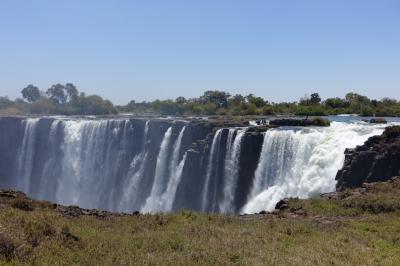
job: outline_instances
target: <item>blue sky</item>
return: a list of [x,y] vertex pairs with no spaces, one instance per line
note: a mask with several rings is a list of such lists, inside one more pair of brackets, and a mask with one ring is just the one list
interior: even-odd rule
[[293,101],[316,90],[322,97],[341,96],[350,91],[355,91],[373,98],[390,97],[400,99],[400,1],[395,0],[331,1],[255,1],[204,1],[149,1],[34,0],[0,0],[0,94],[15,98],[26,84],[32,83],[46,90],[51,84],[73,82],[82,91],[98,94],[118,104],[126,104],[130,99],[145,100],[200,96],[205,90],[218,89],[241,94],[255,93],[271,101]]

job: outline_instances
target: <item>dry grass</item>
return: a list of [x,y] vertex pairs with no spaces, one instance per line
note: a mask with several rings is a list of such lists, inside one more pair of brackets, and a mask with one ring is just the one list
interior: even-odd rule
[[270,265],[274,264],[281,265],[295,264],[300,265],[373,265],[378,262],[395,265],[400,263],[400,250],[399,239],[400,222],[398,214],[382,215],[377,220],[375,216],[366,216],[361,220],[323,224],[304,219],[281,219],[268,216],[246,219],[237,216],[203,215],[187,212],[172,215],[144,215],[132,217],[112,217],[105,219],[97,219],[93,217],[66,218],[51,210],[46,209],[27,212],[18,209],[6,208],[0,212],[0,225],[13,234],[12,242],[8,238],[7,243],[21,242],[25,249],[16,253],[16,245],[6,245],[6,252],[2,253],[2,259],[16,264],[43,265],[133,265],[229,265],[233,264]]
[[[109,216],[100,219],[93,216],[67,217],[44,204],[35,205],[34,210],[28,212],[11,206],[0,209],[0,263],[8,263],[12,265],[378,265],[400,265],[400,211],[395,208],[390,211],[378,212],[363,208],[360,202],[372,201],[387,204],[393,204],[387,201],[399,189],[393,185],[370,188],[358,196],[348,196],[341,200],[312,199],[308,200],[290,200],[288,209],[277,215],[231,216],[208,214],[201,214],[185,211],[175,214],[141,215],[121,217]],[[292,214],[294,210],[302,210],[304,214],[297,216]],[[379,197],[380,201],[372,200],[372,196]]]
[[25,195],[17,195],[17,196],[13,201],[11,205],[14,208],[20,209],[26,211],[33,211],[34,207],[34,205],[32,201],[24,196]]

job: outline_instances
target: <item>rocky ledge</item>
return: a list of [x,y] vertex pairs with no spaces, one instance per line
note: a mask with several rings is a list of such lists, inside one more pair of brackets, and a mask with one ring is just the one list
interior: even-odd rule
[[270,125],[277,126],[303,126],[301,127],[308,126],[321,126],[326,127],[330,126],[330,121],[326,119],[318,117],[315,118],[307,119],[297,119],[293,118],[283,119],[275,119],[270,121]]
[[123,213],[117,213],[94,209],[87,209],[81,208],[77,206],[66,206],[59,204],[53,203],[46,201],[42,201],[34,200],[30,198],[24,193],[19,191],[0,189],[0,209],[9,206],[26,211],[32,211],[36,209],[53,209],[67,217],[92,216],[99,218],[113,217],[118,216],[126,216],[139,215],[139,212],[135,212],[131,214]]
[[364,122],[374,124],[386,124],[388,123],[385,119],[381,118],[374,118],[370,119],[363,119]]
[[341,191],[347,188],[351,188],[360,187],[365,182],[367,183],[387,180],[394,176],[400,175],[400,126],[391,126],[386,128],[382,135],[369,138],[364,144],[353,149],[347,149],[345,152],[345,160],[343,168],[339,170],[336,177],[337,183],[337,190]]

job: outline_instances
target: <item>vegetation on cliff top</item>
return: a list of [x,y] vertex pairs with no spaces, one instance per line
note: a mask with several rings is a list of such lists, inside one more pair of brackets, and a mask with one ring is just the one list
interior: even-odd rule
[[175,100],[158,100],[151,102],[139,102],[132,101],[125,106],[118,107],[123,111],[127,112],[146,113],[189,115],[193,114],[198,115],[271,115],[288,114],[318,116],[344,114],[358,114],[364,116],[400,116],[400,102],[389,98],[384,98],[381,100],[372,100],[365,96],[354,93],[349,93],[343,98],[330,98],[322,100],[318,93],[313,93],[309,96],[305,96],[297,102],[292,102],[274,103],[252,94],[245,96],[238,94],[234,95],[221,91],[206,91],[203,95],[197,98],[187,99],[183,97],[179,97]]
[[326,195],[322,198],[304,200],[290,199],[272,214],[245,215],[241,216],[231,215],[201,214],[185,211],[174,214],[140,215],[121,216],[115,215],[72,215],[60,210],[50,203],[32,201],[5,193],[0,193],[0,263],[32,265],[154,265],[231,265],[236,264],[269,265],[273,264],[284,265],[400,265],[400,204],[400,184],[397,180],[353,190]]
[[322,100],[317,92],[302,98],[297,102],[289,102],[275,103],[251,94],[244,96],[239,94],[233,95],[227,92],[215,90],[206,91],[201,97],[187,99],[183,97],[179,97],[174,100],[157,100],[149,102],[137,102],[133,100],[123,106],[114,106],[111,102],[96,95],[87,95],[78,92],[77,88],[71,83],[66,84],[55,84],[44,92],[34,85],[29,85],[21,91],[23,99],[17,99],[13,101],[6,97],[0,97],[0,113],[7,114],[53,114],[76,115],[89,115],[112,114],[119,112],[132,112],[136,114],[173,115],[231,115],[235,116],[242,115],[305,115],[318,116],[344,114],[358,114],[364,116],[400,116],[400,102],[394,99],[386,98],[379,100],[371,99],[367,97],[353,92],[346,94],[344,98],[330,98]]
[[64,84],[66,85],[58,84],[52,85],[46,92],[42,91],[37,87],[33,85],[29,85],[21,91],[23,98],[12,101],[6,97],[0,97],[0,113],[11,114],[51,114],[74,115],[94,115],[113,114],[117,113],[117,110],[109,100],[105,100],[101,97],[97,95],[87,95],[83,92],[79,92],[77,88],[71,83]]

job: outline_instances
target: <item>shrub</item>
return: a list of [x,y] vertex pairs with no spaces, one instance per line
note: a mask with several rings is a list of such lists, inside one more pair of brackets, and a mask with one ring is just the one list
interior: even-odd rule
[[19,195],[14,199],[14,200],[11,205],[14,209],[15,208],[26,211],[33,211],[34,207],[32,202],[27,198],[25,196]]
[[72,240],[75,241],[79,241],[79,237],[78,237],[72,233],[69,227],[65,225],[64,227],[63,225],[61,232],[61,236],[64,241]]
[[265,115],[274,115],[275,113],[273,108],[271,107],[273,106],[266,106],[262,108],[262,114]]
[[50,224],[46,221],[37,221],[33,222],[33,221],[25,224],[24,228],[24,232],[27,239],[29,243],[33,246],[37,246],[42,239],[48,237],[55,235],[55,230],[51,224]]
[[2,233],[0,233],[0,255],[4,257],[7,260],[5,261],[9,261],[15,256],[16,246],[16,245],[13,239],[6,235]]
[[322,126],[326,126],[324,127],[330,126],[330,121],[327,119],[322,118],[320,117],[316,117],[315,119],[314,117],[314,121],[313,119],[315,125]]

